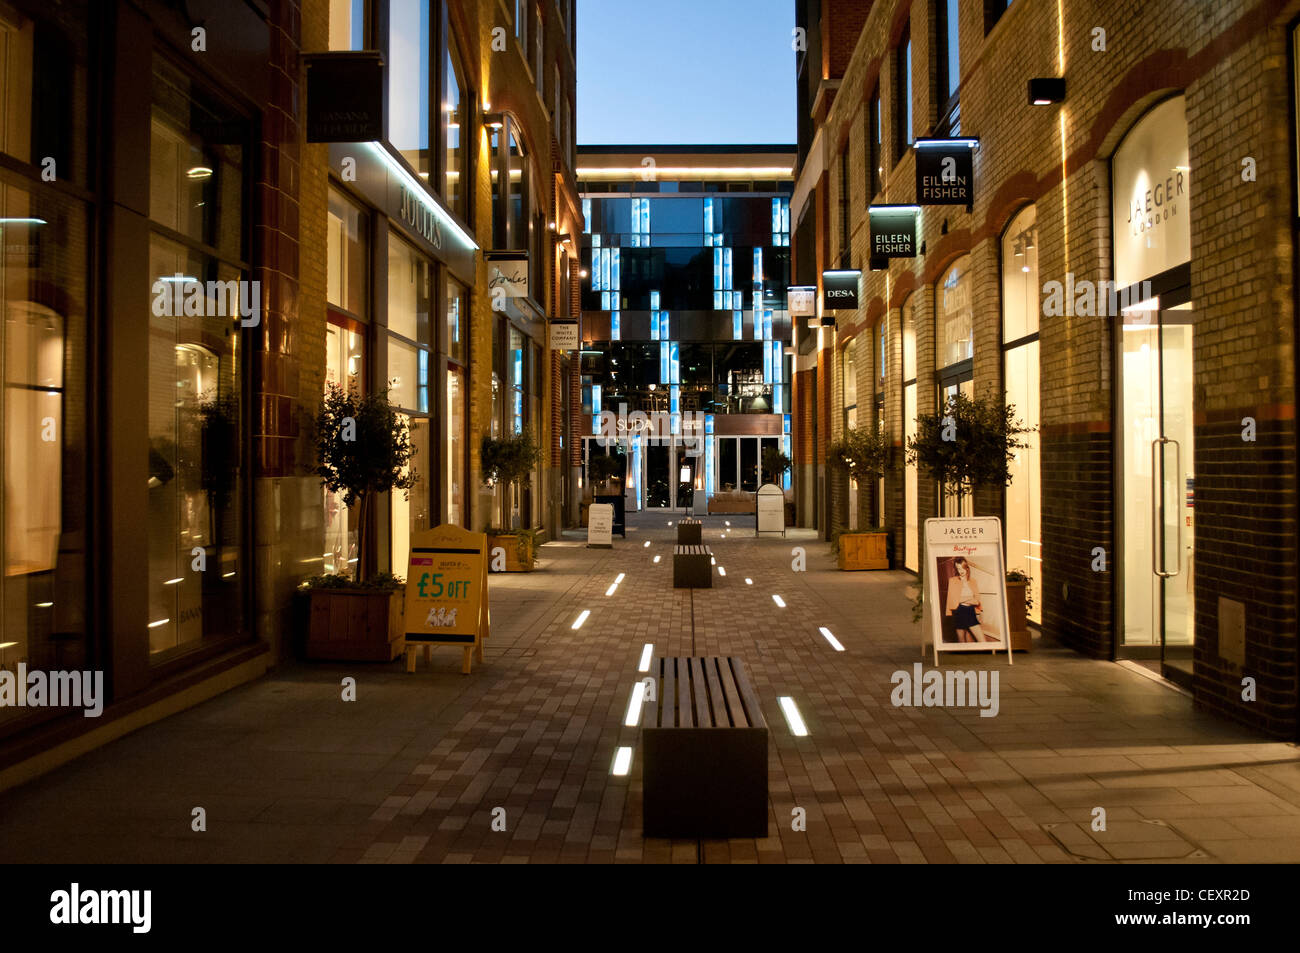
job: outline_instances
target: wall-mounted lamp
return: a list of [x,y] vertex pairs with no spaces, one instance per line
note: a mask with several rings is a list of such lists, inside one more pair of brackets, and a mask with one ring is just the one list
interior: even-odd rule
[[557,225],[555,221],[551,221],[548,226],[549,230],[553,232],[557,230]]
[[1045,105],[1063,102],[1065,98],[1065,79],[1061,77],[1041,77],[1028,80],[1028,98],[1031,105]]
[[488,128],[498,130],[504,127],[504,116],[500,113],[485,112],[484,119],[484,125]]
[[580,277],[584,278],[588,277],[589,273],[585,268],[580,271]]
[[561,232],[558,237],[561,244],[572,244],[572,237],[570,233],[565,232]]

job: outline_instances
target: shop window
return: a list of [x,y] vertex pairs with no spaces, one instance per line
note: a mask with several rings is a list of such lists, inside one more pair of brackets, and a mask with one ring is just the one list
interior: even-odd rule
[[[912,294],[903,304],[901,310],[902,354],[904,446],[908,446],[917,433],[917,362],[914,306],[916,298]],[[905,567],[914,572],[919,572],[919,528],[918,471],[915,463],[905,461],[904,472],[904,503]]]
[[867,148],[867,178],[869,193],[868,204],[880,193],[882,186],[883,167],[884,163],[883,130],[881,119],[881,100],[878,86],[870,98],[866,114],[867,130],[866,140]]
[[[528,202],[527,195],[529,183],[526,155],[518,138],[513,120],[508,115],[502,128],[493,130],[491,135],[492,165],[491,175],[493,202],[493,246],[498,249],[528,249]],[[503,191],[502,182],[507,183]]]
[[[34,670],[86,668],[86,542],[87,488],[84,469],[86,449],[86,324],[84,306],[88,296],[87,213],[82,205],[38,186],[30,189],[0,178],[0,208],[6,252],[0,272],[0,304],[5,320],[0,323],[3,387],[0,391],[0,464],[3,470],[0,505],[0,668],[13,672],[21,661]],[[0,723],[41,715],[41,709],[0,706]]]
[[847,430],[857,427],[857,409],[858,399],[857,376],[854,354],[856,341],[852,339],[844,347],[842,359],[843,398],[844,410],[844,425]]
[[[326,350],[325,387],[336,386],[363,396],[366,390],[366,358],[364,325],[331,312],[326,323]],[[358,563],[357,507],[349,508],[343,502],[345,494],[322,488],[324,496],[325,548],[324,571],[328,573],[349,573]]]
[[956,135],[959,131],[956,126],[957,114],[957,92],[960,80],[959,0],[935,0],[935,33],[936,99],[939,115],[935,133],[939,136]]
[[[195,89],[185,75],[158,58],[154,69],[150,175],[150,217],[162,229],[150,239],[150,282],[155,291],[149,319],[148,392],[147,588],[149,652],[154,662],[242,633],[244,621],[244,510],[240,503],[244,478],[241,319],[260,303],[238,257],[243,246],[244,122]],[[205,571],[194,572],[195,549],[202,549]],[[212,257],[204,249],[215,247],[223,257]]]
[[368,218],[362,210],[336,190],[332,188],[329,192],[327,226],[327,303],[364,319],[368,312],[367,304]]
[[937,337],[940,343],[940,355],[939,366],[948,367],[973,358],[973,310],[969,255],[957,261],[944,276],[936,290],[937,316]]
[[367,0],[330,0],[329,19],[330,28],[329,50],[362,50],[366,48],[366,14]]
[[839,265],[843,268],[850,268],[851,241],[850,202],[851,183],[850,178],[849,145],[846,143],[839,160],[839,202],[840,248]]
[[4,3],[0,8],[0,152],[40,168],[41,172],[53,171],[59,181],[86,182],[87,144],[94,140],[87,132],[88,115],[86,73],[88,28],[95,20],[87,0],[73,0],[67,3],[42,5],[40,20],[32,19]]
[[429,133],[430,43],[432,32],[430,0],[390,0],[387,72],[389,82],[387,131],[389,141],[419,175],[427,180],[431,173]]
[[984,28],[986,34],[991,31],[1006,10],[1010,7],[1012,0],[984,0]]
[[912,48],[909,25],[904,31],[901,41],[895,50],[894,61],[894,159],[895,164],[901,159],[913,141],[912,73]]
[[465,484],[467,469],[467,372],[464,362],[466,354],[464,339],[465,327],[466,293],[464,287],[449,278],[446,282],[444,347],[446,362],[445,438],[446,458],[443,485],[446,498],[446,522],[463,526],[468,516]]
[[456,52],[454,40],[449,35],[444,57],[444,74],[441,112],[445,146],[445,162],[443,196],[449,208],[463,219],[467,219],[467,188],[469,125],[473,103],[466,91],[459,57]]
[[[1026,570],[1036,580],[1041,581],[1042,551],[1041,514],[1040,444],[1037,429],[1040,423],[1039,314],[1037,291],[1039,284],[1036,208],[1030,204],[1014,218],[1002,236],[1002,336],[1004,344],[1004,377],[1007,403],[1015,405],[1017,418],[1032,430],[1021,438],[1028,446],[1017,450],[1010,465],[1011,480],[1005,491],[1007,566]],[[1028,614],[1031,621],[1040,622],[1041,599],[1036,599]]]
[[429,375],[432,325],[430,320],[432,265],[414,246],[391,230],[388,235],[388,272],[387,289],[388,311],[388,381],[390,401],[405,412],[403,416],[409,428],[414,454],[407,468],[416,474],[416,482],[409,490],[392,492],[389,496],[391,524],[391,564],[393,573],[403,574],[407,567],[410,533],[429,527],[432,464],[429,413]]

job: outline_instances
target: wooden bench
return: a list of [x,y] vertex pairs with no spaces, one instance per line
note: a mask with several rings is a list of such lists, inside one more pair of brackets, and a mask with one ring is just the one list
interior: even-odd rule
[[646,837],[689,838],[767,837],[768,833],[768,728],[741,660],[733,657],[669,657],[658,659],[651,677],[657,677],[655,709],[643,725],[643,832]]
[[683,519],[677,523],[677,544],[702,544],[702,524],[700,520],[694,519]]
[[675,546],[673,558],[673,588],[712,588],[712,553],[706,545],[679,544]]

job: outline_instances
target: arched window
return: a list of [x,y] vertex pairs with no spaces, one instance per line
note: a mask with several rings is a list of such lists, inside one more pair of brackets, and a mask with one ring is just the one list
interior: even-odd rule
[[[1035,205],[1028,205],[1016,215],[1003,234],[1001,246],[1002,274],[1002,335],[1006,402],[1015,406],[1016,417],[1035,430],[1039,424],[1039,299],[1038,240]],[[1017,451],[1010,467],[1011,481],[1005,492],[1007,567],[1023,569],[1036,580],[1041,580],[1042,557],[1040,507],[1039,439],[1036,431],[1021,436],[1029,446]],[[1040,622],[1041,599],[1036,599],[1028,613],[1030,621]]]

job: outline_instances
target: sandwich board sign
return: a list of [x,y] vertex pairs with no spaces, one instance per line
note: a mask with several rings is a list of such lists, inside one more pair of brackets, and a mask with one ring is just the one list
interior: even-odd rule
[[785,533],[784,503],[785,499],[783,490],[775,484],[765,483],[758,490],[756,496],[756,536],[766,532],[780,532],[784,537]]
[[614,505],[607,503],[594,503],[589,506],[588,517],[588,548],[612,548],[612,535],[614,516]]
[[957,518],[930,518],[925,521],[926,550],[923,558],[925,614],[929,617],[930,642],[923,641],[923,658],[926,647],[932,647],[936,666],[941,652],[1006,650],[1009,662],[1013,662],[1007,603],[1001,522],[997,517],[961,517]]
[[483,662],[483,643],[489,633],[487,534],[471,532],[448,523],[435,528],[412,533],[405,599],[406,670],[413,673],[415,666],[414,644],[424,645],[427,660],[434,645],[454,645],[463,647],[462,673],[470,673],[473,659]]

